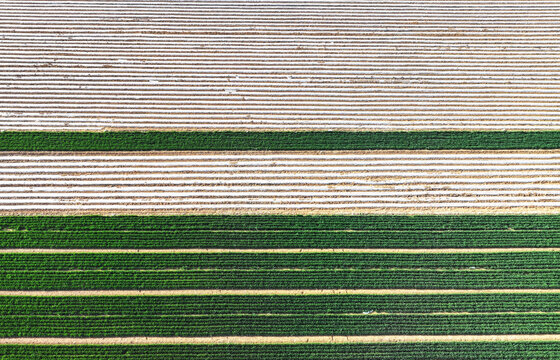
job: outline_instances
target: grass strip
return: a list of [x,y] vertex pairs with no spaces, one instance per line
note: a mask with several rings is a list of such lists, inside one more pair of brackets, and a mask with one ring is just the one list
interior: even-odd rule
[[211,315],[189,316],[98,316],[92,317],[74,316],[70,317],[50,316],[3,316],[0,320],[0,337],[6,338],[23,337],[93,337],[97,338],[110,337],[202,337],[225,336],[353,336],[376,335],[461,335],[560,334],[560,314],[555,313],[533,314],[473,314],[431,315],[422,314],[408,315],[383,314],[377,315]]
[[297,248],[470,248],[496,248],[529,247],[537,248],[560,247],[560,230],[375,230],[345,231],[317,230],[256,230],[240,231],[218,230],[214,231],[196,230],[167,230],[163,226],[161,231],[149,230],[33,230],[0,231],[0,248],[117,249],[144,249],[201,248],[260,249]]
[[122,360],[126,359],[153,360],[182,360],[187,358],[197,360],[215,360],[232,359],[261,360],[390,360],[398,359],[407,360],[479,360],[496,359],[515,360],[538,359],[560,359],[560,342],[451,342],[449,343],[407,343],[341,344],[305,344],[283,345],[233,345],[227,344],[205,345],[98,345],[73,346],[63,345],[0,345],[0,351],[3,360],[59,360]]
[[397,313],[430,313],[461,312],[478,313],[501,312],[560,312],[560,294],[503,294],[411,295],[269,295],[259,295],[167,296],[70,296],[58,297],[0,296],[0,316],[16,315],[39,316],[82,316],[125,315],[131,316],[148,315],[152,316],[159,315],[171,316],[193,315],[264,314],[342,314]]
[[560,269],[535,271],[523,270],[491,271],[469,270],[348,270],[307,270],[303,271],[285,270],[188,270],[160,271],[146,270],[140,271],[132,270],[114,271],[92,270],[66,271],[0,271],[0,290],[120,290],[133,289],[137,290],[210,289],[555,289],[560,288]]
[[135,132],[44,132],[40,131],[22,132],[7,131],[0,133],[0,151],[136,151],[159,150],[202,150],[225,151],[254,150],[384,150],[392,149],[401,150],[484,149],[488,150],[501,149],[555,149],[560,147],[560,131],[536,131],[532,132],[514,131],[423,131],[401,132],[346,132],[342,131],[322,132],[234,132],[230,131],[204,132],[161,132],[157,131]]
[[132,253],[8,253],[0,254],[0,262],[4,271],[25,271],[54,270],[58,271],[99,270],[111,271],[124,270],[177,270],[200,269],[252,270],[277,269],[352,269],[356,270],[379,269],[441,269],[490,270],[534,270],[557,269],[560,262],[560,252],[515,252],[483,253],[350,253],[195,253]]
[[393,230],[406,231],[431,230],[435,231],[456,230],[503,230],[507,231],[526,230],[560,230],[560,215],[432,215],[410,216],[382,215],[225,215],[151,216],[105,216],[94,215],[90,216],[8,216],[0,217],[0,230],[5,232],[34,230],[41,231],[103,231],[107,230],[120,231],[163,231],[200,230],[277,231],[284,230],[293,231],[298,230],[303,231],[318,230],[333,231],[356,230]]

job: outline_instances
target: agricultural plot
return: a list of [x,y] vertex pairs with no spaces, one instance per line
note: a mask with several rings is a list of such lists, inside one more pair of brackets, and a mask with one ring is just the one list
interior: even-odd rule
[[485,132],[463,131],[423,131],[397,132],[393,131],[353,132],[334,131],[262,132],[200,131],[193,132],[183,131],[155,131],[75,132],[60,132],[34,131],[25,132],[9,131],[0,132],[0,151],[154,151],[158,150],[169,151],[246,151],[251,150],[258,151],[361,150],[458,150],[557,149],[560,141],[560,133],[555,131],[491,131]]
[[558,40],[560,7],[549,1],[456,1],[449,3],[404,0],[392,1],[297,2],[207,1],[72,1],[6,1],[0,4],[1,59],[0,90],[1,130],[93,131],[112,130],[348,130],[352,131],[469,130],[539,130],[560,129],[558,112]]
[[486,213],[553,213],[560,203],[559,183],[560,155],[559,150],[475,151],[384,151],[229,152],[37,152],[0,154],[0,213],[5,215],[24,214],[97,214],[101,213],[122,214],[186,214],[190,213],[215,214],[349,214],[353,213],[392,214],[469,214],[482,211]]
[[150,0],[8,0],[0,2],[0,359],[84,359],[395,360],[560,359],[560,62],[560,4],[551,1],[313,0],[156,1]]
[[[470,237],[511,233],[532,234],[560,231],[560,216],[278,216],[102,216],[0,217],[1,233],[19,238],[20,244],[0,243],[0,341],[8,359],[31,354],[29,358],[60,354],[61,358],[120,357],[143,352],[141,358],[179,358],[186,350],[202,358],[218,358],[228,351],[262,358],[310,352],[318,358],[341,359],[344,351],[362,358],[389,358],[401,350],[404,359],[417,358],[429,348],[454,355],[469,347],[481,358],[507,352],[516,360],[523,353],[556,354],[558,344],[534,341],[560,339],[560,274],[557,266],[560,248],[542,244],[536,248],[534,237],[502,238],[500,244],[465,246]],[[194,234],[195,245],[204,234],[219,236],[234,233],[253,242],[253,246],[228,245],[227,238],[213,247],[149,246],[121,247],[118,234],[136,239],[135,234],[149,233],[163,238],[170,233],[186,245]],[[444,247],[434,242],[411,248],[387,235],[396,230],[410,241],[409,234],[455,233],[458,237]],[[350,239],[331,242],[331,247],[310,246],[309,238],[340,233],[361,233],[359,247]],[[56,233],[69,233],[76,243],[48,247],[35,241]],[[271,240],[296,227],[300,230],[287,247],[267,247]],[[106,240],[105,244],[83,241],[96,233]],[[481,342],[500,335],[506,342]],[[52,344],[33,351],[32,343]],[[59,347],[68,340],[75,346]],[[259,234],[267,234],[259,244]],[[215,345],[223,341],[231,345]]]
[[190,359],[221,360],[227,357],[270,360],[299,360],[370,359],[393,360],[397,355],[399,359],[410,360],[425,360],[425,354],[431,354],[436,359],[481,360],[503,358],[519,360],[557,357],[560,352],[560,348],[557,344],[549,342],[529,343],[525,342],[503,343],[494,343],[476,342],[474,343],[440,343],[426,344],[420,343],[390,344],[347,344],[327,345],[323,344],[287,345],[162,345],[124,346],[54,346],[50,345],[34,346],[0,346],[5,359],[13,360],[22,358],[31,359],[85,359],[120,360],[132,358],[146,360],[165,358],[175,360],[184,359],[184,355],[188,354]]

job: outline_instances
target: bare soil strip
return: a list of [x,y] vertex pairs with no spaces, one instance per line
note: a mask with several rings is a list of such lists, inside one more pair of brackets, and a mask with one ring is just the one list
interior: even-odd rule
[[[554,214],[560,213],[560,151],[321,151],[279,152],[256,151],[244,152],[102,152],[98,153],[88,152],[10,152],[0,153],[0,215],[38,215],[133,214],[137,215],[162,214],[398,214],[406,215],[429,214]],[[158,176],[142,179],[127,176],[158,171]],[[441,177],[441,170],[453,177]]]
[[0,210],[0,216],[32,216],[51,215],[55,216],[70,215],[101,215],[105,216],[124,215],[136,215],[140,216],[147,215],[555,215],[560,214],[560,206],[536,207],[528,206],[516,207],[508,206],[494,207],[488,206],[479,208],[473,207],[464,207],[450,208],[446,207],[438,208],[423,207],[415,208],[397,208],[393,207],[375,208],[360,208],[356,207],[331,209],[327,208],[293,209],[234,209],[235,205],[228,209],[152,209],[148,210],[116,209],[105,209],[101,208],[84,210],[69,209],[49,210],[32,209],[28,210]]
[[184,290],[78,290],[74,291],[68,290],[38,291],[20,291],[4,290],[0,291],[0,296],[46,296],[50,297],[59,296],[172,296],[199,296],[232,295],[242,296],[247,295],[288,295],[295,296],[318,295],[431,295],[478,294],[500,294],[504,293],[529,294],[556,294],[560,293],[560,289],[265,289],[251,290],[245,289],[241,290],[219,289],[205,290],[207,289],[186,289]]
[[117,130],[250,130],[343,130],[356,131],[379,130],[540,130],[560,129],[557,112],[559,79],[556,42],[560,27],[556,18],[556,3],[521,0],[496,3],[492,8],[485,2],[455,2],[450,5],[438,2],[405,0],[389,2],[327,2],[305,1],[298,6],[278,1],[266,2],[234,1],[226,3],[206,2],[53,2],[29,1],[0,3],[3,75],[0,79],[0,106],[3,110],[0,130],[92,131]]
[[202,253],[294,253],[377,253],[391,254],[393,253],[414,254],[441,254],[456,253],[460,254],[477,253],[509,253],[513,252],[517,253],[528,252],[560,252],[560,248],[453,248],[421,249],[409,249],[377,248],[366,249],[358,248],[327,248],[323,249],[305,248],[269,249],[217,249],[213,248],[209,249],[111,249],[57,249],[25,248],[13,248],[11,249],[0,249],[0,254],[25,254],[29,253],[46,254],[61,254],[90,253],[94,254],[103,253],[156,253],[161,254],[184,253],[191,253],[195,254]]
[[198,160],[205,159],[212,161],[234,160],[237,155],[246,160],[255,159],[295,160],[302,159],[313,160],[314,156],[342,160],[352,160],[365,159],[369,156],[379,157],[387,159],[439,159],[443,158],[462,159],[474,159],[478,158],[497,159],[507,159],[513,156],[525,159],[531,159],[535,157],[542,159],[555,159],[560,160],[560,154],[559,150],[541,149],[510,149],[506,150],[350,150],[321,150],[267,151],[260,150],[234,151],[166,151],[161,150],[151,151],[119,151],[118,153],[103,151],[10,151],[0,152],[2,161],[6,157],[7,164],[24,160],[34,162],[38,161],[42,163],[46,161],[72,160],[80,162],[97,160],[109,162],[114,160],[152,162],[159,162],[163,159],[152,159],[153,155],[168,158],[172,160],[184,160],[192,156],[196,156]]
[[212,337],[125,337],[103,338],[0,338],[0,344],[5,345],[11,344],[16,345],[135,345],[162,344],[308,344],[316,343],[331,344],[366,343],[389,343],[412,342],[509,342],[560,341],[560,334],[543,334],[541,335],[409,335],[387,336],[296,336],[292,337],[286,336],[273,337],[263,336],[246,337],[238,336]]

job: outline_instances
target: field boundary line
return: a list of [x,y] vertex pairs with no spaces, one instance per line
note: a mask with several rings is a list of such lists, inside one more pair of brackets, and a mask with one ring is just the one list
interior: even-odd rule
[[26,344],[33,345],[94,345],[173,344],[310,344],[314,343],[331,344],[360,343],[385,343],[426,342],[523,342],[546,341],[560,341],[560,334],[518,335],[511,335],[425,335],[351,336],[255,336],[251,337],[237,336],[209,337],[122,337],[100,338],[0,338],[0,345],[22,345]]
[[214,296],[218,295],[257,296],[261,295],[266,296],[270,295],[291,296],[322,295],[449,295],[472,294],[560,294],[560,289],[185,289],[181,290],[33,290],[29,291],[21,290],[0,290],[0,296],[26,296],[51,297],[58,296],[62,297],[73,296],[89,296],[93,297],[98,296]]
[[81,253],[104,254],[126,254],[130,253],[149,254],[204,254],[208,253],[217,254],[244,254],[248,253],[261,254],[275,253],[296,254],[327,253],[360,253],[383,254],[446,254],[493,253],[501,253],[544,252],[560,252],[560,248],[556,247],[528,248],[520,247],[518,248],[427,248],[411,249],[389,248],[282,248],[278,249],[274,248],[252,249],[220,248],[197,248],[175,249],[101,249],[95,248],[87,249],[79,248],[75,249],[67,248],[62,249],[40,248],[14,248],[0,249],[0,254],[72,254]]

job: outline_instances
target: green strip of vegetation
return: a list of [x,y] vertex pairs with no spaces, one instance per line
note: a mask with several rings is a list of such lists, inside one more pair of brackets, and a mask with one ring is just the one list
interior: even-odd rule
[[12,216],[0,217],[0,230],[8,232],[25,230],[82,231],[90,230],[95,231],[107,230],[124,231],[140,230],[145,231],[218,230],[260,231],[267,230],[332,230],[401,230],[506,230],[510,231],[521,230],[560,230],[560,215],[454,215],[450,216],[440,215],[431,216],[427,215],[420,216],[364,215],[355,216],[337,215],[238,215],[139,216],[96,216]]
[[0,316],[17,315],[40,316],[151,316],[214,315],[249,314],[325,314],[424,313],[463,312],[478,313],[501,312],[560,312],[560,294],[546,294],[534,293],[516,294],[498,293],[494,294],[408,295],[238,295],[136,296],[0,296]]
[[560,270],[509,270],[505,271],[465,270],[338,270],[164,270],[156,271],[152,270],[136,271],[129,270],[109,271],[92,270],[66,271],[0,271],[0,290],[92,290],[115,289],[135,289],[139,290],[158,289],[393,289],[397,288],[418,289],[509,289],[513,288],[534,289],[560,288]]
[[0,337],[121,337],[144,336],[171,337],[242,336],[349,336],[374,335],[460,335],[537,334],[560,334],[560,314],[549,313],[547,314],[478,314],[428,315],[424,314],[406,315],[381,314],[377,315],[245,315],[155,316],[105,316],[83,317],[31,316],[4,316],[0,318]]
[[560,247],[560,215],[504,216],[469,216],[144,216],[72,216],[0,217],[0,248],[215,248],[445,248],[528,247]]
[[442,231],[398,230],[369,230],[357,232],[347,231],[309,230],[297,231],[275,230],[231,232],[227,230],[207,231],[175,231],[171,230],[151,231],[114,231],[110,230],[92,231],[36,231],[0,231],[0,248],[90,248],[113,249],[144,249],[197,248],[268,249],[283,248],[496,248],[519,247],[560,247],[560,230],[520,230],[516,231],[500,230],[446,230]]
[[197,150],[220,151],[254,150],[377,150],[396,149],[400,150],[477,149],[552,149],[560,148],[560,131],[541,131],[533,132],[511,131],[504,132],[494,131],[487,132],[465,131],[389,132],[225,132],[47,132],[34,131],[32,132],[0,132],[0,151],[137,151],[160,150]]
[[516,360],[539,359],[560,359],[560,343],[554,342],[454,342],[449,343],[384,343],[362,344],[306,344],[284,345],[228,345],[224,344],[208,345],[114,345],[102,346],[94,345],[78,346],[48,345],[0,345],[0,352],[2,360],[128,360],[132,359],[145,360],[182,360],[186,359],[199,360],[249,359],[254,360],[388,360],[481,360],[495,359]]
[[115,271],[126,270],[169,270],[206,269],[262,269],[352,269],[356,270],[379,269],[434,269],[447,270],[454,269],[477,270],[534,270],[557,269],[560,262],[560,252],[511,252],[489,253],[322,253],[158,253],[132,253],[67,253],[60,254],[42,253],[14,253],[0,254],[0,262],[3,271],[28,271],[53,270],[60,271],[93,270]]
[[313,230],[289,230],[239,231],[219,230],[213,231],[163,230],[159,231],[129,230],[125,231],[103,230],[66,231],[48,230],[0,231],[0,248],[65,248],[138,249],[201,248],[257,249],[294,248],[496,248],[519,247],[560,247],[560,230],[519,230],[513,231],[503,230],[382,230],[348,231]]

